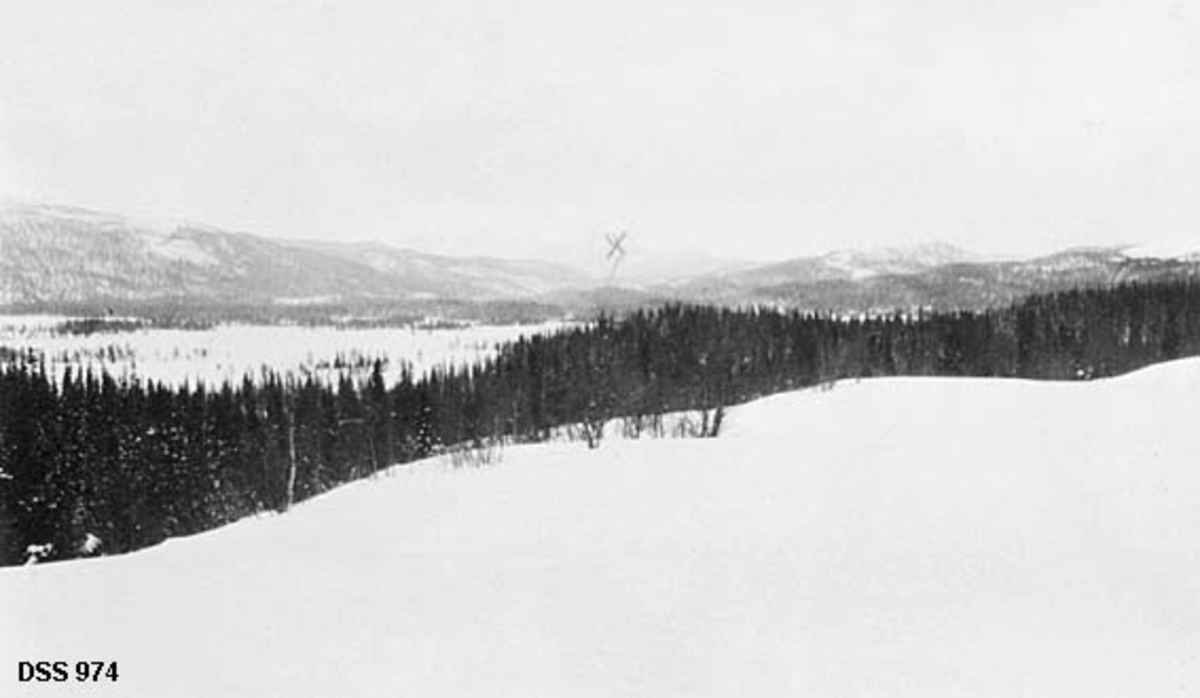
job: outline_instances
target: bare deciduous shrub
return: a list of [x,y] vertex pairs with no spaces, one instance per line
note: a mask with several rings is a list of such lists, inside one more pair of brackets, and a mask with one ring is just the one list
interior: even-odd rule
[[487,439],[472,443],[462,444],[447,450],[453,468],[461,468],[472,467],[477,468],[495,465],[501,462],[503,458],[503,445],[500,439]]

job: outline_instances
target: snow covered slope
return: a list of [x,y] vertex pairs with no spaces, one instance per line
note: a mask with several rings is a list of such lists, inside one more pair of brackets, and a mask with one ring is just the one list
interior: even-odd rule
[[[453,470],[434,460],[340,489],[281,516],[263,517],[124,557],[0,570],[0,694],[41,696],[620,696],[1186,696],[1200,691],[1200,360],[1171,363],[1108,381],[1068,384],[952,379],[886,379],[781,395],[735,409],[723,439],[607,442],[595,453],[576,443],[511,448],[495,468]],[[17,685],[14,665],[20,660],[116,660],[121,670],[117,685]]]
[[588,284],[590,277],[568,267],[550,263],[477,257],[446,257],[395,248],[384,244],[307,243],[275,240],[182,221],[149,221],[73,207],[0,201],[0,305],[123,302],[333,303],[350,301],[449,298],[470,301],[522,298],[560,288]]

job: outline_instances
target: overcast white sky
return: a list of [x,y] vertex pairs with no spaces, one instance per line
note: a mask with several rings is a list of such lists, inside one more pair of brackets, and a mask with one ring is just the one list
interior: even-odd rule
[[984,252],[1025,253],[1078,244],[1145,240],[1200,248],[1200,9],[1170,1],[977,0],[607,1],[205,1],[46,2],[5,2],[0,10],[0,195],[143,215],[181,217],[277,237],[381,239],[442,253],[576,254],[607,230],[626,227],[641,244],[760,258],[939,239]]

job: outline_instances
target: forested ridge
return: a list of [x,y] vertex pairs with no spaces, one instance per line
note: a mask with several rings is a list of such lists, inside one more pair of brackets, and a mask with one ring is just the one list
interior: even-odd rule
[[1172,358],[1200,354],[1200,284],[1192,280],[1080,290],[1033,297],[1011,307],[987,311],[847,318],[811,313],[669,305],[505,344],[494,358],[463,369],[444,368],[419,377],[407,370],[396,383],[386,385],[380,365],[360,384],[345,376],[334,384],[270,373],[216,386],[172,387],[88,372],[50,375],[35,356],[0,350],[0,564],[20,564],[30,545],[48,545],[48,559],[64,559],[97,552],[90,539],[103,540],[103,553],[125,552],[218,526],[256,512],[276,510],[392,464],[422,458],[450,447],[545,440],[558,427],[577,424],[592,446],[599,442],[604,421],[623,416],[628,424],[654,429],[656,415],[679,410],[706,410],[701,434],[716,433],[722,412],[716,409],[780,391],[861,376],[924,375],[1086,379],[1113,375]]

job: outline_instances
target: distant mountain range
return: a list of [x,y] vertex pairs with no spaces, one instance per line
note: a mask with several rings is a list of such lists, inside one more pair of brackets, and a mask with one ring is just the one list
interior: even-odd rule
[[452,258],[396,248],[376,243],[308,243],[286,242],[189,223],[142,222],[120,216],[61,206],[9,205],[0,210],[0,306],[48,303],[178,300],[207,302],[301,304],[354,300],[400,301],[445,298],[473,301],[530,297],[558,288],[586,285],[591,279],[572,268],[539,261],[517,261],[482,257]]
[[147,221],[71,207],[28,204],[0,205],[0,307],[33,308],[80,304],[160,303],[279,307],[378,304],[403,307],[434,303],[471,304],[528,304],[546,314],[629,308],[667,301],[704,302],[734,305],[756,304],[838,312],[887,312],[899,309],[975,309],[1007,303],[1030,294],[1081,286],[1200,276],[1200,255],[1146,256],[1126,248],[1080,248],[1028,260],[989,260],[940,242],[867,251],[846,250],[762,265],[707,259],[688,268],[722,270],[671,277],[670,269],[638,275],[636,282],[592,275],[569,266],[542,261],[435,255],[379,243],[296,242],[275,240],[191,223]]
[[731,304],[753,303],[812,310],[847,312],[886,312],[898,309],[975,310],[1007,304],[1025,296],[1082,287],[1200,276],[1200,258],[1195,255],[1165,258],[1141,256],[1129,248],[1107,247],[1077,248],[1026,260],[984,260],[942,243],[871,253],[839,252],[819,257],[793,260],[735,274],[702,276],[673,286],[677,297]]

